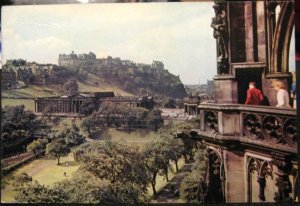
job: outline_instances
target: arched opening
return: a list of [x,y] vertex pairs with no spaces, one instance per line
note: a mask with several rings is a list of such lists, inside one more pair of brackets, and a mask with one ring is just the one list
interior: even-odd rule
[[209,147],[206,151],[208,159],[207,165],[206,180],[208,182],[207,201],[209,203],[220,203],[225,202],[224,184],[225,178],[225,174],[224,170],[223,161],[218,152],[210,148]]
[[295,57],[296,53],[295,52],[295,45],[296,47],[295,40],[295,26],[293,26],[292,34],[291,39],[289,51],[289,61],[288,59],[289,64],[288,71],[291,72],[295,72],[296,65],[295,64],[295,60],[296,62]]
[[[281,7],[276,6],[275,11],[276,19],[277,17],[276,25],[274,33],[274,38],[272,43],[271,60],[271,69],[276,73],[285,73],[289,72],[289,56],[291,39],[294,22],[295,13],[293,9],[293,3],[291,2],[285,2],[281,4]],[[278,13],[278,18],[277,15],[277,11]]]
[[275,9],[275,20],[276,24],[277,24],[279,16],[281,10],[280,5],[277,5]]
[[259,196],[259,184],[257,180],[258,174],[259,176],[258,170],[259,172],[259,163],[253,158],[251,158],[248,163],[247,169],[248,179],[248,202],[260,202],[259,199],[258,194]]

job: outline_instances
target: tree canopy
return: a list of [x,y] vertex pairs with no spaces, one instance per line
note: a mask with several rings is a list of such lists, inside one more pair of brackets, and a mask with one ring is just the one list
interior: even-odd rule
[[78,92],[78,85],[76,80],[74,79],[70,79],[63,85],[63,89],[65,93],[72,96],[73,95],[77,94]]
[[2,148],[1,146],[2,152],[6,155],[18,151],[22,150],[24,146],[31,142],[34,134],[38,128],[40,123],[37,119],[35,114],[30,111],[26,111],[24,105],[20,105],[18,106],[5,106],[2,110],[2,119],[1,125],[2,129],[1,138]]
[[70,150],[66,144],[64,140],[60,139],[56,140],[54,140],[54,141],[46,145],[46,155],[48,155],[50,157],[57,158],[57,165],[61,164],[60,163],[60,157],[65,156],[69,154]]

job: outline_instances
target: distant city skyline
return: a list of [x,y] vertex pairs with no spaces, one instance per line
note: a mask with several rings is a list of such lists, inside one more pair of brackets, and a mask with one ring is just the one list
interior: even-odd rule
[[[39,63],[47,63],[58,64],[58,54],[69,54],[73,51],[78,54],[92,52],[96,54],[97,58],[104,58],[108,56],[119,57],[123,60],[127,59],[137,63],[151,64],[153,60],[162,61],[168,71],[175,75],[179,75],[183,84],[201,84],[206,83],[207,79],[211,80],[216,74],[216,42],[213,36],[213,30],[210,26],[211,19],[214,15],[213,2],[201,2],[179,3],[121,4],[46,5],[18,6],[3,7],[2,15],[2,62],[5,63],[7,59],[16,59],[20,58]],[[295,69],[294,56],[294,40],[291,41],[290,66],[291,71]]]

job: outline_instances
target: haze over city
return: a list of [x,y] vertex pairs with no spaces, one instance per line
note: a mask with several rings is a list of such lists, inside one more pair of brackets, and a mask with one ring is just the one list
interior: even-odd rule
[[[72,51],[76,53],[83,53],[94,52],[98,58],[110,56],[131,60],[137,63],[150,63],[154,60],[160,60],[165,64],[165,68],[175,75],[179,75],[181,80],[185,84],[194,84],[205,83],[207,79],[212,79],[216,72],[216,43],[213,37],[213,30],[210,26],[214,12],[212,2],[196,3],[159,3],[137,4],[105,4],[25,6],[4,7],[3,12],[2,32],[3,42],[3,51],[2,62],[5,63],[7,59],[16,59],[20,58],[41,63],[50,63],[57,64],[58,55],[63,53],[68,54]],[[291,51],[290,70],[294,71],[294,41],[291,41]]]

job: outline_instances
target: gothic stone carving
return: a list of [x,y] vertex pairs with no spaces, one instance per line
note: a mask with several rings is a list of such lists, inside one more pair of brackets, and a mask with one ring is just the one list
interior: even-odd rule
[[205,111],[205,130],[208,131],[213,132],[217,132],[218,130],[218,124],[217,113],[212,111]]
[[277,166],[278,170],[276,173],[277,176],[275,185],[278,187],[278,191],[275,194],[274,200],[277,202],[292,202],[293,200],[289,195],[292,191],[292,185],[289,179],[289,176],[288,176],[291,171],[291,162],[285,157],[280,155],[274,154],[272,154],[273,158],[272,163]]
[[261,122],[259,117],[253,114],[246,114],[244,118],[244,131],[245,135],[251,138],[259,139],[263,139],[262,132],[262,127]]
[[263,130],[266,137],[268,137],[268,139],[274,142],[274,141],[277,143],[285,143],[285,141],[283,138],[282,121],[281,123],[280,119],[273,116],[268,116],[263,119]]
[[243,131],[244,135],[250,138],[255,139],[259,139],[264,141],[268,141],[272,143],[283,144],[287,145],[291,147],[297,147],[297,133],[296,120],[297,119],[283,116],[276,116],[248,113],[243,113]]
[[286,142],[291,146],[292,146],[296,145],[297,141],[297,132],[296,119],[287,119],[284,124],[283,127],[283,132]]
[[228,59],[228,50],[227,46],[228,42],[228,37],[226,15],[226,1],[216,1],[214,6],[213,7],[215,11],[215,17],[212,18],[212,21],[211,26],[214,30],[213,35],[217,42],[217,62],[218,74],[228,74],[229,72]]
[[266,181],[266,177],[269,176],[272,178],[273,178],[272,171],[272,167],[270,162],[262,160],[257,158],[251,157],[248,161],[248,174],[254,174],[255,170],[257,173],[257,181],[259,184],[259,195],[258,195],[260,200],[264,201],[266,200],[265,195]]

